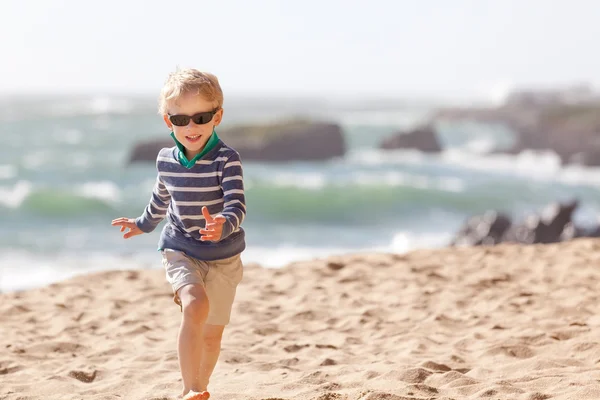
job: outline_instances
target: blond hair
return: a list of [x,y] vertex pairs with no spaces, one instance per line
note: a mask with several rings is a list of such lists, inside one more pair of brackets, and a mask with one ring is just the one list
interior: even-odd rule
[[201,96],[206,100],[213,103],[215,108],[222,108],[223,104],[223,93],[217,77],[211,73],[189,68],[190,69],[178,69],[174,72],[170,73],[161,91],[159,99],[159,115],[167,114],[167,106],[170,101],[176,100],[183,95],[189,93],[195,93]]

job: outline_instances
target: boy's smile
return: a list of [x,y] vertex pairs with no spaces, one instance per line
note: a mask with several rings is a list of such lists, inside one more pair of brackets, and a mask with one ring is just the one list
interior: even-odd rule
[[187,141],[191,143],[191,144],[195,143],[199,141],[201,137],[201,135],[194,135],[192,136],[186,136]]

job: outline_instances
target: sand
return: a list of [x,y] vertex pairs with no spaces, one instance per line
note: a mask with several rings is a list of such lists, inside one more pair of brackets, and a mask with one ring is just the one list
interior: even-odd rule
[[[326,400],[349,399],[382,400],[421,399],[600,399],[600,317],[599,312],[600,240],[583,239],[560,244],[528,246],[504,245],[486,248],[422,250],[402,255],[384,254],[358,254],[297,263],[276,270],[248,264],[237,298],[231,324],[225,331],[222,354],[209,387],[213,399],[315,399]],[[181,388],[176,351],[176,339],[180,316],[161,269],[136,271],[113,271],[80,276],[42,288],[0,295],[0,400],[48,399],[177,399]]]

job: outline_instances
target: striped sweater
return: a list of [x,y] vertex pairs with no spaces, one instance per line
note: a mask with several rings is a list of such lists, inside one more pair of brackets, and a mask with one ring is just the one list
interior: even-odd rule
[[[146,233],[152,232],[166,216],[167,221],[161,233],[158,245],[159,250],[172,249],[181,251],[199,260],[212,260],[223,259],[241,253],[245,248],[245,232],[241,226],[246,213],[246,209],[243,179],[243,171],[239,153],[224,143],[214,133],[206,146],[208,151],[203,155],[190,161],[186,159],[178,142],[177,146],[161,149],[156,160],[158,175],[149,203],[140,217],[136,219],[136,225]],[[201,210],[203,206],[207,207],[211,215],[220,214],[228,220],[224,223],[221,241],[200,241],[200,231],[206,224]]]

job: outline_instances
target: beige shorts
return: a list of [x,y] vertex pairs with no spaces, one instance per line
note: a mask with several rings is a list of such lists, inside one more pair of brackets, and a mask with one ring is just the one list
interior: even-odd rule
[[161,251],[163,264],[166,271],[166,279],[171,285],[173,290],[175,303],[182,307],[178,294],[179,289],[190,284],[198,284],[204,286],[209,302],[209,313],[206,323],[213,325],[229,325],[232,307],[238,285],[241,281],[243,276],[243,265],[239,254],[229,258],[211,261],[203,261],[192,258],[179,251],[167,249]]

